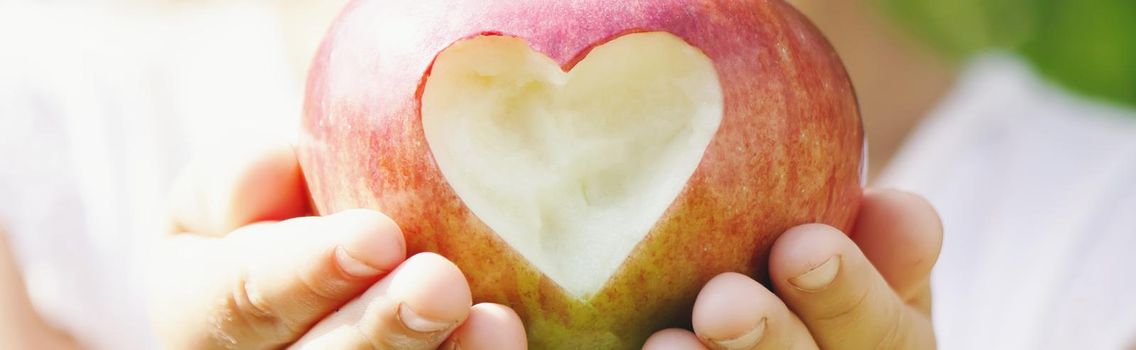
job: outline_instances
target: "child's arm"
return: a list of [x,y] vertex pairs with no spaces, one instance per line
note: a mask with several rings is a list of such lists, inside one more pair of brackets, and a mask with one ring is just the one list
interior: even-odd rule
[[33,308],[25,287],[24,281],[10,249],[4,228],[0,226],[0,311],[0,345],[0,349],[36,349],[59,350],[80,349],[77,345],[64,333],[48,325]]

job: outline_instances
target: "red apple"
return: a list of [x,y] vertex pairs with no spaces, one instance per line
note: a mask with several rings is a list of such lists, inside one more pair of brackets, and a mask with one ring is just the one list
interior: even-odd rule
[[638,347],[653,330],[687,323],[693,299],[705,281],[722,272],[737,271],[762,279],[769,246],[780,233],[794,225],[819,222],[850,229],[860,197],[863,134],[853,89],[837,55],[814,26],[788,4],[774,0],[497,1],[477,0],[359,0],[351,3],[329,32],[311,69],[299,153],[315,206],[321,214],[359,207],[381,210],[402,225],[411,252],[434,251],[449,258],[465,271],[476,300],[503,303],[516,309],[525,322],[532,347],[540,349],[629,349]]

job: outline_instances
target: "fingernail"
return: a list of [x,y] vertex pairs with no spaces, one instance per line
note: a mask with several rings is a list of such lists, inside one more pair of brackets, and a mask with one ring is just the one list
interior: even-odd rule
[[762,318],[756,326],[745,334],[732,339],[718,340],[710,339],[710,342],[714,343],[718,348],[730,350],[752,349],[756,346],[763,336],[767,320],[766,318]]
[[350,276],[363,278],[366,277],[372,277],[382,274],[380,270],[370,266],[353,257],[342,247],[337,247],[335,251],[335,257],[342,270]]
[[398,317],[400,322],[407,328],[420,333],[432,333],[446,330],[454,326],[458,322],[448,321],[440,321],[428,319],[419,315],[412,310],[409,306],[404,303],[400,303],[398,307]]
[[840,268],[840,256],[833,256],[820,265],[796,277],[789,279],[789,282],[796,287],[805,291],[818,291],[827,287],[835,278]]

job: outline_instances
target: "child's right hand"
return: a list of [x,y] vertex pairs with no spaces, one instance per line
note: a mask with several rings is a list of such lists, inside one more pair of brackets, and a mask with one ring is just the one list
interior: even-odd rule
[[397,225],[383,214],[366,210],[353,210],[323,217],[309,217],[307,190],[293,149],[287,144],[241,155],[228,154],[190,167],[174,191],[170,233],[161,239],[155,250],[150,269],[150,312],[160,341],[172,349],[257,349],[293,346],[300,348],[428,349],[445,348],[477,349],[524,349],[527,343],[521,321],[509,307],[493,304],[471,305],[469,286],[458,268],[441,256],[421,253],[406,259],[405,241]]

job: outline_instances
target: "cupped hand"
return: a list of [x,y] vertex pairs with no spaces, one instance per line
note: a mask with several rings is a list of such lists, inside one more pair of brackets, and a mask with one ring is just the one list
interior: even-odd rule
[[931,322],[929,275],[941,249],[942,226],[933,208],[919,196],[897,191],[866,191],[855,229],[847,235],[829,226],[813,224],[792,228],[778,239],[772,248],[769,262],[772,290],[744,275],[733,273],[719,275],[707,283],[698,296],[692,314],[693,331],[670,329],[656,333],[646,343],[644,350],[687,349],[930,349],[936,346]]
[[160,240],[151,259],[149,303],[155,330],[166,347],[177,349],[347,348],[430,349],[456,347],[463,349],[525,349],[526,341],[521,321],[511,309],[497,304],[472,304],[467,280],[456,266],[441,256],[425,253],[407,258],[406,245],[399,227],[383,214],[366,210],[351,210],[323,217],[311,217],[306,186],[292,146],[283,144],[217,154],[193,163],[179,181],[172,196],[171,233]]

